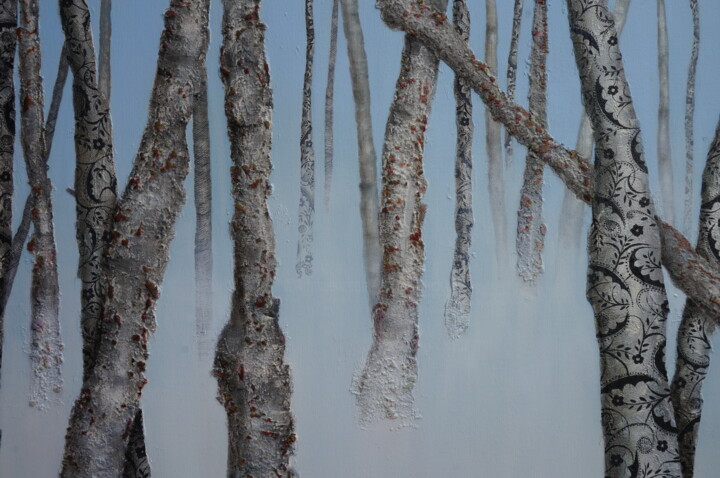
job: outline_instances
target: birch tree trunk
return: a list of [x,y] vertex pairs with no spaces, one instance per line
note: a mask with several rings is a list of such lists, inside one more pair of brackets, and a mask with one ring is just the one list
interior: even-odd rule
[[148,121],[126,190],[114,213],[114,227],[102,275],[108,281],[103,317],[94,366],[86,378],[71,415],[61,477],[117,477],[123,472],[126,448],[146,380],[147,341],[156,328],[155,307],[168,258],[168,249],[176,220],[185,198],[182,182],[188,173],[188,149],[185,139],[185,130],[192,113],[194,98],[201,81],[198,59],[205,58],[208,41],[208,0],[190,3],[173,0],[165,14],[165,29],[162,35],[155,83],[151,97]]
[[224,405],[228,416],[228,477],[242,477],[297,476],[290,463],[296,439],[290,405],[291,386],[289,368],[284,361],[285,339],[278,322],[279,302],[271,293],[276,271],[275,239],[267,202],[271,190],[270,175],[272,167],[270,155],[272,136],[272,93],[268,66],[265,55],[265,27],[259,16],[260,0],[224,0],[221,70],[225,91],[225,106],[233,165],[231,169],[232,190],[235,207],[231,228],[234,244],[235,290],[233,294],[230,320],[221,333],[217,348],[214,371],[219,387],[219,398]]
[[686,234],[689,232],[692,215],[694,144],[694,121],[695,99],[695,89],[697,65],[699,53],[700,32],[699,7],[697,0],[689,0],[692,15],[693,25],[693,37],[690,62],[688,69],[688,75],[686,93],[685,126],[686,163],[685,180],[685,202],[683,218],[683,228]]
[[324,162],[324,174],[325,178],[324,185],[325,200],[326,210],[329,211],[330,204],[333,164],[334,145],[333,130],[333,117],[334,87],[337,51],[338,18],[339,12],[339,0],[333,0],[331,19],[329,52],[327,81],[325,99],[325,110],[324,151],[325,155]]
[[673,172],[671,159],[669,107],[669,77],[667,25],[665,6],[665,0],[657,0],[658,20],[658,62],[659,84],[658,134],[657,141],[659,174],[662,203],[665,217],[670,224],[675,223],[673,201],[674,201]]
[[[514,101],[516,85],[517,75],[518,47],[522,21],[522,16],[524,0],[514,0],[513,19],[511,33],[511,40],[509,48],[506,82],[507,86],[507,95],[510,101]],[[505,134],[505,147],[506,163],[511,162],[513,154],[512,137],[507,131]]]

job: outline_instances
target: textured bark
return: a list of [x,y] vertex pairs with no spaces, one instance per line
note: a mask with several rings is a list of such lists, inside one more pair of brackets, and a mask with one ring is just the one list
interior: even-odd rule
[[[421,201],[427,186],[423,170],[424,135],[435,90],[438,68],[438,58],[411,35],[406,35],[399,76],[387,123],[382,158],[382,192],[380,218],[380,238],[383,254],[381,285],[377,304],[373,310],[374,333],[372,346],[361,374],[354,379],[353,388],[360,411],[360,422],[364,425],[383,418],[400,420],[401,425],[408,424],[415,416],[412,391],[417,378],[418,318],[418,307],[421,295],[424,254],[422,228],[426,207]],[[432,1],[434,7],[446,8],[446,0]]]
[[[694,471],[694,461],[703,401],[701,395],[703,383],[708,372],[712,347],[710,339],[717,326],[717,317],[708,316],[691,300],[687,300],[678,333],[676,370],[671,387],[672,398],[679,432],[680,454],[684,478],[692,478]],[[703,175],[700,216],[700,225],[696,251],[712,264],[720,265],[720,240],[718,226],[720,222],[720,124],[719,122],[707,159]]]
[[202,357],[211,352],[211,339],[208,335],[211,326],[213,309],[212,274],[213,269],[212,246],[212,192],[211,169],[210,138],[208,108],[207,76],[206,67],[202,64],[201,82],[196,95],[193,113],[193,151],[195,171],[194,176],[194,196],[196,216],[195,245],[195,271],[196,329],[199,352]]
[[[504,268],[508,257],[507,250],[507,225],[505,215],[505,190],[504,186],[501,137],[501,126],[486,108],[485,113],[486,145],[486,152],[488,160],[488,184],[490,201],[493,205],[491,211],[498,265],[500,269]],[[486,26],[485,49],[485,62],[492,75],[497,75],[497,35],[498,25],[495,0],[486,0]]]
[[[454,92],[456,104],[456,127],[457,131],[455,169],[456,202],[455,207],[455,225],[456,239],[450,279],[451,294],[445,306],[445,325],[450,338],[459,338],[468,329],[471,306],[472,286],[469,267],[473,222],[472,197],[472,144],[474,128],[472,120],[472,102],[471,91],[461,78],[455,77]],[[470,30],[470,14],[465,0],[453,0],[453,19],[457,32],[465,42],[469,42]]]
[[685,178],[685,203],[683,219],[683,228],[686,234],[690,230],[692,218],[693,182],[694,132],[695,88],[700,36],[699,9],[698,0],[689,0],[693,19],[693,37],[691,55],[688,71],[688,76],[686,93],[685,126],[686,165]]
[[51,102],[45,125],[46,152],[45,154],[46,158],[50,157],[57,119],[59,112],[59,108],[62,101],[63,93],[69,69],[69,63],[67,57],[68,50],[64,43],[60,56],[56,78],[53,88]]
[[165,14],[165,29],[161,38],[158,67],[151,99],[148,121],[126,190],[114,213],[114,227],[102,273],[107,279],[107,290],[94,367],[85,380],[71,415],[62,470],[62,477],[118,477],[123,471],[126,449],[138,408],[142,389],[148,380],[144,376],[147,357],[147,341],[156,328],[155,307],[168,258],[168,247],[173,235],[174,225],[185,198],[183,182],[188,172],[189,155],[184,133],[193,111],[194,97],[201,82],[201,73],[198,60],[205,57],[208,41],[208,0],[189,3],[173,0]]
[[324,187],[326,209],[329,210],[331,191],[333,164],[333,101],[334,91],[335,69],[337,53],[337,44],[338,22],[339,0],[333,0],[331,23],[330,40],[327,81],[325,99],[325,139],[324,137],[325,155],[324,169],[325,179]]
[[313,0],[305,0],[306,50],[306,63],[303,87],[300,148],[301,156],[301,195],[299,204],[297,262],[296,269],[299,276],[312,274],[312,259],[313,225],[315,194],[315,160],[312,136],[312,72],[314,57],[315,35],[313,13]]
[[4,314],[12,289],[23,248],[26,242],[32,223],[32,211],[34,207],[33,196],[29,195],[26,199],[21,220],[17,230],[13,237],[10,249],[6,255],[7,261],[4,265],[4,278],[6,282],[6,286],[2,289],[0,297],[0,313]]
[[279,302],[271,293],[276,272],[275,239],[267,201],[271,190],[270,175],[272,167],[270,155],[272,136],[272,93],[268,66],[265,55],[265,27],[259,16],[260,0],[224,0],[222,70],[225,87],[225,106],[233,165],[231,169],[232,191],[235,207],[231,228],[234,245],[235,289],[233,294],[230,320],[221,333],[217,348],[214,371],[219,387],[219,400],[224,404],[228,417],[229,446],[227,477],[243,477],[298,476],[290,464],[296,438],[290,406],[291,385],[289,368],[284,361],[285,339],[278,322]]
[[[515,95],[517,75],[518,48],[521,29],[523,5],[524,0],[514,0],[513,19],[511,33],[511,40],[509,48],[507,72],[506,80],[507,88],[506,86],[507,95],[510,101],[514,101]],[[506,162],[509,163],[512,159],[513,154],[512,139],[512,135],[506,131],[505,136],[505,146]]]
[[[519,275],[524,281],[533,283],[544,270],[542,255],[546,230],[542,217],[543,163],[534,153],[529,152],[526,161],[518,214],[516,248],[518,256],[517,265]],[[547,80],[546,61],[548,50],[547,6],[545,0],[535,0],[532,36],[532,46],[530,60],[529,110],[537,119],[543,127],[547,128]]]
[[669,78],[667,24],[664,0],[657,0],[658,18],[658,54],[659,88],[658,133],[657,144],[660,186],[664,215],[668,222],[674,223],[674,213],[673,202],[674,198],[673,175],[671,156],[669,125]]
[[360,211],[363,235],[363,253],[367,288],[371,308],[376,304],[380,283],[381,252],[379,235],[378,212],[377,157],[373,141],[370,102],[370,92],[367,59],[364,47],[364,40],[358,12],[358,0],[341,0],[343,27],[347,45],[350,74],[355,105],[355,114],[358,143],[358,155],[360,182]]
[[568,14],[585,107],[593,125],[596,148],[593,217],[588,243],[589,259],[587,297],[595,312],[597,337],[600,350],[601,400],[605,446],[606,476],[623,477],[643,471],[646,476],[680,477],[676,426],[665,365],[666,321],[669,308],[664,286],[660,256],[660,234],[651,197],[639,126],[624,71],[612,14],[607,9],[605,0],[568,0]]
[[54,237],[51,196],[52,186],[48,177],[43,107],[44,103],[42,80],[40,76],[39,11],[37,0],[22,0],[20,4],[19,57],[21,112],[21,140],[31,190],[35,197],[32,211],[34,234],[27,247],[34,255],[31,292],[31,340],[30,353],[32,368],[32,376],[30,404],[44,409],[52,399],[50,394],[62,392],[62,344],[60,336],[59,311],[59,288],[57,270],[57,256]]
[[98,89],[109,105],[111,92],[111,63],[110,59],[111,55],[111,12],[112,0],[101,0],[100,13],[100,22],[98,66]]

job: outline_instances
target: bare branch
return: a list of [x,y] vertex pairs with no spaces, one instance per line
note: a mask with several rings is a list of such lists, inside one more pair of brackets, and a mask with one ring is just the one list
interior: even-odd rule
[[683,228],[686,234],[689,232],[692,219],[693,181],[694,143],[694,129],[695,89],[697,65],[699,52],[700,33],[699,8],[697,0],[689,0],[693,19],[693,37],[691,55],[688,71],[688,75],[686,95],[685,126],[686,165],[685,184],[685,202],[683,222]]
[[325,136],[324,140],[325,150],[325,161],[324,165],[325,181],[325,201],[326,209],[329,210],[331,191],[333,164],[333,101],[334,91],[335,69],[337,53],[337,41],[339,0],[333,0],[331,23],[329,55],[327,80],[325,100]]
[[[509,50],[506,81],[507,81],[507,95],[510,101],[514,101],[515,96],[517,72],[518,47],[521,28],[523,5],[523,0],[514,0],[513,20],[511,34],[511,40]],[[512,142],[512,135],[506,132],[505,137],[505,146],[506,164],[512,160],[513,153]]]
[[111,21],[111,14],[112,0],[101,0],[100,15],[99,19],[100,23],[99,26],[100,32],[99,36],[98,75],[98,88],[100,93],[106,100],[109,106],[111,94],[111,38],[112,28]]
[[674,212],[673,203],[674,195],[669,126],[669,78],[667,24],[664,0],[657,0],[658,18],[658,55],[659,89],[658,132],[657,142],[660,188],[664,214],[670,223],[674,223]]

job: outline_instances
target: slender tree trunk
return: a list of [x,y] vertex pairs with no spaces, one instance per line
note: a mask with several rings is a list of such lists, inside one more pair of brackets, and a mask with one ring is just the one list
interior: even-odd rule
[[188,173],[189,154],[185,136],[201,74],[198,61],[205,57],[208,41],[208,0],[190,3],[173,0],[165,14],[165,29],[162,35],[155,83],[151,97],[148,122],[126,190],[115,211],[113,232],[102,274],[107,280],[107,291],[94,366],[83,383],[80,395],[73,408],[68,430],[62,473],[63,477],[117,477],[123,472],[126,449],[138,408],[142,390],[146,383],[147,341],[156,328],[155,307],[168,258],[168,250],[176,220],[185,198],[182,182]]
[[[461,78],[455,77],[454,92],[456,103],[456,127],[457,131],[455,169],[456,202],[455,207],[455,224],[456,240],[450,279],[451,295],[445,306],[445,324],[450,338],[459,338],[468,329],[471,306],[472,286],[469,267],[473,222],[472,197],[472,144],[474,128],[472,120],[472,102],[471,91]],[[470,14],[465,0],[453,0],[453,20],[458,34],[469,43],[470,29]]]
[[[514,0],[513,20],[511,34],[511,40],[509,50],[507,72],[506,80],[507,84],[507,95],[510,101],[514,101],[515,95],[517,75],[518,48],[522,22],[523,0]],[[512,141],[512,136],[506,131],[505,138],[505,145],[506,163],[511,162],[513,154]]]
[[666,219],[669,223],[674,223],[674,211],[673,204],[674,196],[672,163],[671,161],[669,107],[669,78],[667,24],[664,0],[657,0],[658,18],[658,55],[659,87],[658,135],[657,142],[660,186],[663,208]]
[[298,476],[290,464],[296,438],[290,406],[291,386],[289,368],[284,361],[285,339],[278,322],[279,302],[271,293],[276,271],[275,239],[267,202],[270,191],[272,98],[268,65],[265,56],[265,27],[259,16],[260,0],[224,0],[221,70],[225,88],[226,112],[233,164],[231,171],[232,189],[235,208],[231,228],[234,244],[235,290],[233,294],[230,320],[221,333],[216,352],[214,374],[218,380],[219,394],[228,415],[229,448],[227,477]]
[[324,186],[326,210],[329,210],[330,202],[332,178],[333,166],[333,103],[334,91],[335,69],[337,53],[337,43],[339,0],[333,0],[331,23],[330,42],[329,53],[327,82],[325,100],[325,136],[324,140],[325,152],[324,172],[325,176],[325,181]]
[[[678,334],[676,370],[671,389],[679,433],[680,453],[684,478],[692,478],[694,471],[694,461],[703,401],[701,394],[703,383],[708,371],[712,346],[710,339],[717,326],[717,317],[708,316],[691,300],[687,300]],[[707,158],[703,176],[699,232],[696,250],[705,258],[716,266],[720,261],[720,251],[718,239],[718,226],[720,222],[720,122]]]
[[100,28],[99,41],[98,70],[98,90],[106,100],[109,108],[111,94],[111,35],[112,31],[111,24],[111,14],[112,0],[101,0],[99,30]]
[[697,0],[689,0],[693,21],[693,37],[691,55],[688,71],[688,76],[686,94],[685,127],[686,162],[685,181],[685,203],[683,219],[683,228],[685,233],[688,234],[691,226],[692,216],[693,189],[694,133],[695,88],[700,36],[699,9]]
[[27,247],[35,256],[32,275],[31,298],[31,360],[33,373],[30,403],[43,409],[52,400],[50,393],[62,392],[62,344],[60,336],[59,311],[59,288],[57,270],[57,255],[55,246],[51,197],[52,186],[48,177],[43,107],[44,103],[42,82],[40,74],[39,13],[38,0],[20,0],[20,26],[18,30],[20,54],[21,141],[25,158],[29,182],[34,197],[34,207],[31,212],[33,218],[34,234]]
[[358,10],[358,0],[341,0],[344,34],[346,39],[355,110],[358,144],[358,156],[360,180],[360,212],[363,234],[363,252],[366,280],[371,310],[375,306],[380,285],[380,270],[382,258],[380,247],[378,215],[377,156],[373,141],[370,102],[370,92],[367,59],[364,47],[364,42]]

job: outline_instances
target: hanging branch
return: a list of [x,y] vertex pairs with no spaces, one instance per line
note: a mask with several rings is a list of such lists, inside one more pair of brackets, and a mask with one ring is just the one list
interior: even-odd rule
[[370,93],[367,59],[364,47],[364,41],[358,11],[358,0],[341,0],[343,27],[347,45],[349,64],[355,108],[355,114],[358,143],[358,153],[360,184],[360,212],[363,234],[363,254],[370,307],[372,309],[376,303],[380,284],[380,269],[382,257],[380,246],[378,216],[377,156],[373,141],[370,102],[371,98]]
[[315,190],[315,162],[312,138],[312,109],[311,105],[312,89],[312,73],[314,54],[315,36],[313,14],[313,0],[305,0],[306,48],[306,63],[303,88],[300,148],[301,152],[301,194],[299,207],[297,261],[296,270],[299,276],[312,274],[312,259],[313,225]]
[[202,357],[211,351],[210,337],[208,335],[211,326],[213,305],[212,278],[213,265],[212,250],[212,192],[210,142],[206,72],[206,66],[202,64],[201,82],[198,88],[194,104],[193,117],[193,153],[195,170],[194,175],[194,196],[196,215],[195,248],[195,274],[196,330],[199,352]]
[[700,33],[699,8],[697,0],[689,0],[693,19],[693,38],[690,62],[689,64],[686,97],[685,122],[685,135],[686,157],[685,186],[684,229],[686,234],[689,232],[692,219],[693,181],[694,131],[694,119],[696,74],[699,51]]
[[[472,285],[469,265],[473,223],[472,198],[472,144],[474,128],[472,120],[472,102],[471,91],[461,78],[455,77],[454,92],[456,103],[456,126],[457,132],[455,170],[456,201],[455,208],[455,222],[456,240],[450,279],[451,295],[445,306],[445,325],[450,338],[459,338],[468,327],[471,308]],[[469,43],[470,31],[470,14],[465,0],[453,0],[453,20],[458,33],[464,41]]]
[[276,272],[275,239],[267,201],[271,189],[272,93],[268,66],[265,55],[265,27],[259,16],[260,0],[224,0],[222,69],[225,88],[226,112],[233,164],[231,170],[232,190],[235,207],[231,228],[234,244],[235,290],[233,294],[230,320],[223,330],[219,339],[213,372],[218,381],[220,398],[224,404],[228,417],[228,476],[274,476],[293,477],[298,476],[290,464],[296,438],[290,404],[291,386],[289,368],[284,361],[285,339],[278,322],[280,301],[272,296],[272,287]]
[[57,255],[55,246],[51,198],[52,186],[47,174],[46,148],[43,112],[44,102],[42,80],[40,76],[39,11],[37,0],[20,0],[20,27],[18,31],[20,54],[19,68],[21,81],[20,95],[21,101],[21,139],[29,181],[34,199],[33,218],[34,234],[27,247],[34,255],[31,292],[31,362],[33,372],[30,405],[46,408],[51,399],[49,392],[61,393],[63,384],[61,373],[63,358],[59,319],[59,288],[57,270]]
[[109,105],[110,101],[111,87],[111,63],[110,59],[111,53],[111,12],[112,0],[101,0],[99,23],[99,44],[98,67],[98,89]]
[[658,16],[658,54],[659,88],[658,135],[657,142],[660,185],[663,208],[667,219],[670,223],[674,223],[674,212],[673,203],[674,195],[669,128],[669,78],[667,24],[664,0],[657,0]]
[[[493,119],[489,112],[485,109],[486,143],[486,152],[488,159],[488,184],[490,201],[493,205],[491,210],[496,246],[498,265],[500,269],[504,268],[508,256],[507,251],[507,226],[505,216],[505,191],[504,186],[500,124]],[[497,16],[495,0],[486,0],[486,28],[485,51],[485,62],[492,75],[497,75]]]
[[[518,256],[517,266],[519,275],[524,281],[532,283],[543,271],[543,260],[542,256],[546,227],[543,223],[542,212],[543,162],[529,151],[525,164],[524,176],[518,213],[516,248]],[[532,36],[532,45],[530,61],[530,77],[529,110],[543,128],[547,128],[547,81],[546,60],[548,52],[547,6],[545,0],[535,0]]]
[[324,166],[325,176],[325,199],[326,209],[329,210],[330,200],[333,165],[333,102],[335,71],[337,52],[338,14],[339,4],[339,0],[333,0],[332,14],[331,19],[330,44],[327,82],[325,100],[325,162]]
[[[426,207],[421,201],[427,186],[423,171],[424,134],[435,90],[438,68],[438,58],[410,35],[406,35],[399,76],[387,123],[382,155],[383,183],[380,218],[380,240],[384,251],[380,293],[373,314],[374,333],[372,346],[361,375],[354,379],[353,388],[360,411],[360,422],[365,425],[380,419],[396,419],[407,425],[415,416],[412,391],[417,378],[418,308],[421,294],[424,251],[422,228]],[[431,4],[444,10],[447,1],[435,0]]]
[[[507,94],[510,101],[514,101],[516,87],[517,71],[518,47],[521,28],[523,5],[523,0],[514,0],[513,20],[511,34],[511,40],[509,50],[507,72],[506,80],[507,82]],[[511,163],[513,154],[512,137],[507,131],[505,134],[505,147],[506,163]]]
[[[703,401],[701,394],[703,383],[707,375],[712,347],[710,339],[717,326],[717,315],[713,318],[703,313],[692,300],[687,300],[678,334],[676,370],[671,389],[672,397],[679,434],[680,456],[684,478],[692,478],[694,471],[694,461]],[[720,265],[720,251],[718,239],[720,219],[720,123],[718,123],[714,140],[709,151],[703,175],[700,216],[700,225],[697,246],[698,253],[714,265]]]
[[114,213],[114,230],[101,273],[106,280],[107,291],[94,366],[84,381],[80,395],[74,405],[67,434],[62,477],[119,477],[125,464],[125,452],[139,405],[142,389],[146,383],[147,342],[156,328],[155,308],[168,259],[168,250],[176,220],[185,199],[183,182],[188,172],[189,155],[185,134],[193,109],[194,97],[201,82],[198,61],[205,57],[208,41],[208,0],[193,2],[173,0],[165,14],[165,29],[162,35],[155,83],[151,97],[148,121],[126,190]]

